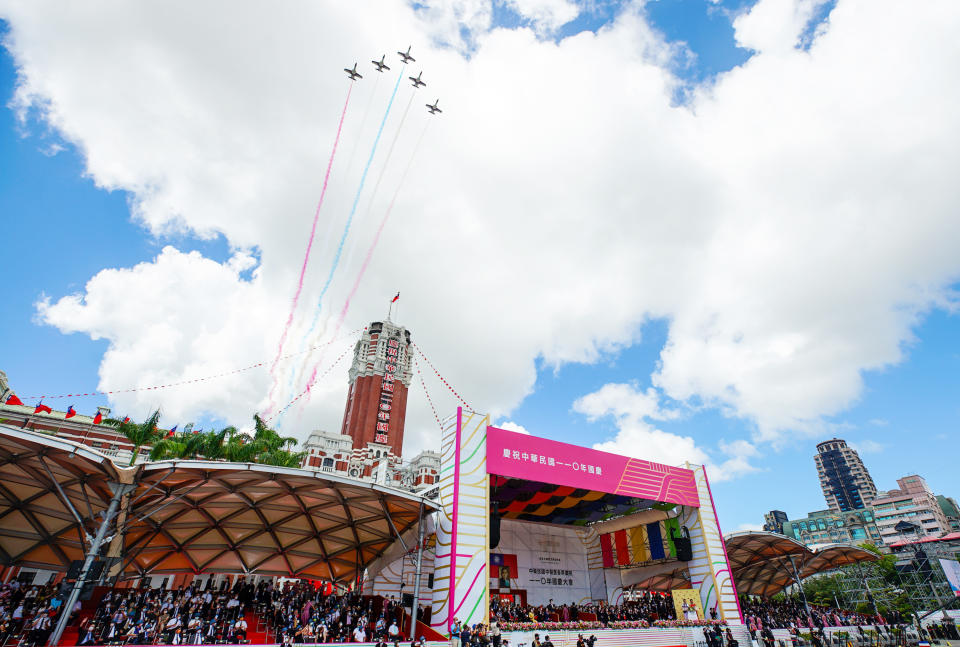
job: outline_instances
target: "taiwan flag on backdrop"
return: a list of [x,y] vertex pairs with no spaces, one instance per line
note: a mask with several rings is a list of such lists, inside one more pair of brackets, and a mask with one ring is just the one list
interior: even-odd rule
[[519,578],[516,554],[491,553],[490,558],[491,576],[501,581],[501,588],[510,588],[509,580]]
[[74,408],[70,405],[65,415],[65,419],[68,419],[74,417],[77,413]]
[[103,416],[102,418],[102,414],[99,410],[93,419],[93,424],[97,425],[102,423]]
[[36,405],[34,413],[36,414],[41,412],[48,413],[52,413],[52,409],[48,406],[41,402]]

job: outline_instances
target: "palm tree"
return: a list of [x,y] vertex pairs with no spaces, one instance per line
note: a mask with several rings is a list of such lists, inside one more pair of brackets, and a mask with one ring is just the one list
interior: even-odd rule
[[157,410],[142,423],[138,424],[132,422],[113,419],[108,419],[103,422],[114,427],[133,445],[129,466],[133,466],[141,448],[145,445],[152,445],[159,440],[161,435],[157,428],[161,412]]
[[258,463],[286,467],[299,467],[307,452],[293,452],[292,448],[296,446],[297,438],[280,436],[276,431],[268,427],[258,414],[254,414],[255,429],[252,443],[257,446],[257,452],[254,461]]

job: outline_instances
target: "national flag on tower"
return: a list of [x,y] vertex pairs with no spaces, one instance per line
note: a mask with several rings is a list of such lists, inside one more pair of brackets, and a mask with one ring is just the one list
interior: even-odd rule
[[11,405],[23,406],[23,402],[14,394],[12,394],[6,399],[6,404]]
[[391,300],[391,303],[394,303],[398,301],[400,295],[399,291],[394,298]]
[[97,425],[101,423],[103,418],[102,414],[99,410],[93,419],[93,424]]
[[123,422],[124,423],[129,423],[130,421],[130,417],[126,416],[128,417],[124,417]]
[[68,419],[75,416],[77,412],[76,412],[74,408],[70,405],[65,415],[65,419]]
[[43,412],[48,413],[52,413],[52,409],[48,406],[41,402],[36,405],[34,413],[36,414]]
[[166,436],[167,438],[172,437],[175,435],[176,431],[178,425],[174,425],[168,432]]

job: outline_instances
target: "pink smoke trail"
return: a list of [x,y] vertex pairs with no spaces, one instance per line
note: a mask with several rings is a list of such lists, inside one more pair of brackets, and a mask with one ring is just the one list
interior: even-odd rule
[[[338,334],[349,309],[351,301],[354,297],[361,281],[368,267],[401,189],[429,126],[432,121],[428,121],[421,133],[416,143],[410,158],[401,178],[368,249],[363,262],[338,318],[334,332],[334,339]],[[310,378],[307,382],[307,398],[309,401],[309,392],[315,380],[318,369],[323,358],[321,349],[321,355],[313,369]]]
[[275,405],[274,396],[278,383],[277,375],[275,370],[281,356],[286,339],[291,327],[295,312],[303,287],[305,275],[310,258],[320,212],[322,207],[327,189],[333,162],[335,157],[354,83],[351,82],[341,114],[332,150],[329,159],[320,196],[313,220],[304,258],[296,289],[286,323],[279,342],[276,356],[270,368],[272,383],[268,397],[269,405],[265,413],[271,413]]

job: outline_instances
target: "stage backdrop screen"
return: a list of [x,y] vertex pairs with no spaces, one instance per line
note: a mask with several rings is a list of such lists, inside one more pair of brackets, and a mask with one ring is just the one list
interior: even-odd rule
[[695,507],[699,507],[699,498],[694,473],[690,470],[600,451],[492,427],[487,427],[487,470],[490,474],[536,481]]
[[490,573],[491,577],[490,586],[503,592],[507,590],[525,590],[527,594],[527,603],[533,605],[547,605],[551,599],[556,604],[587,603],[591,601],[591,594],[586,549],[576,528],[516,521],[503,520],[501,530],[501,541],[498,547],[490,551],[491,566]]

